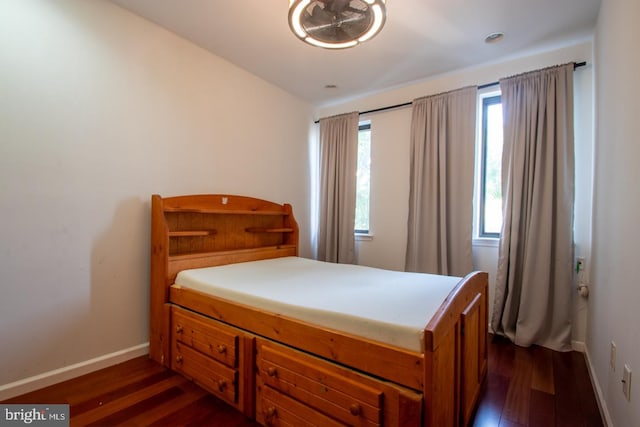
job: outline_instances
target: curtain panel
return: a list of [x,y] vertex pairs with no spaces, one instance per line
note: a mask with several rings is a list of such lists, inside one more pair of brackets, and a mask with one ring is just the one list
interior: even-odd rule
[[320,119],[319,123],[320,129],[320,190],[318,242],[318,259],[338,263],[355,263],[355,239],[354,234],[355,218],[358,134],[359,113],[354,112]]
[[472,271],[472,239],[476,120],[477,87],[468,87],[450,92],[413,100],[411,136],[410,185],[407,248],[405,266],[406,271],[463,276]]
[[574,138],[573,129],[573,64],[566,64],[501,80],[504,129],[502,176],[503,220],[500,243],[492,326],[497,333],[505,335],[518,345],[525,346],[536,344],[560,351],[571,350],[571,294],[573,275]]

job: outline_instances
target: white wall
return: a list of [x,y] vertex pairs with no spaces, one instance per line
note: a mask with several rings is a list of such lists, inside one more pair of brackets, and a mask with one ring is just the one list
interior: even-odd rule
[[[640,289],[637,276],[640,208],[640,168],[637,163],[640,158],[640,117],[638,113],[640,56],[638,45],[640,38],[640,1],[607,0],[602,2],[595,38],[596,78],[596,122],[593,248],[591,277],[592,291],[589,301],[589,323],[587,339],[587,348],[600,392],[605,400],[608,414],[614,426],[640,426],[640,355]],[[632,377],[631,403],[623,397],[621,378],[624,364],[629,364],[635,371]],[[617,344],[616,370],[612,370],[609,364],[611,340]]]
[[[352,111],[364,111],[404,103],[416,98],[472,85],[481,85],[494,82],[504,77],[561,63],[587,61],[589,65],[577,69],[574,76],[576,117],[577,192],[576,239],[580,242],[575,253],[586,258],[588,264],[591,221],[591,156],[593,144],[592,125],[592,42],[589,40],[552,51],[508,59],[463,70],[363,98],[321,108],[316,111],[317,118]],[[409,186],[410,138],[411,107],[360,116],[362,120],[370,118],[372,131],[371,162],[371,198],[370,229],[374,236],[372,240],[359,241],[357,245],[359,264],[403,270],[406,248]],[[474,268],[490,272],[490,292],[492,296],[497,264],[498,249],[496,244],[477,243],[473,248]],[[576,295],[574,311],[574,341],[584,342],[586,322],[586,302]]]
[[309,255],[308,136],[313,111],[310,105],[109,2],[69,0],[13,0],[0,3],[0,386],[29,377],[147,342],[148,309],[150,197],[153,192],[166,196],[193,193],[238,193],[292,204],[301,227],[301,255]]
[[370,232],[373,236],[372,240],[357,241],[357,256],[359,264],[395,270],[404,270],[407,235],[408,202],[409,194],[409,173],[408,162],[410,154],[410,111],[405,109],[391,111],[387,113],[361,117],[371,120],[371,159],[370,204]]

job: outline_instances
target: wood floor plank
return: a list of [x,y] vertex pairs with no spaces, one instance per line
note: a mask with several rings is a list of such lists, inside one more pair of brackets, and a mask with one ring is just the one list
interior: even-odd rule
[[602,427],[604,424],[599,409],[594,390],[588,370],[585,358],[583,354],[578,352],[572,352],[572,364],[574,372],[574,376],[579,397],[581,412],[584,414],[586,427]]
[[579,399],[579,393],[576,387],[575,373],[572,364],[572,357],[571,352],[553,352],[554,377],[554,381],[556,389],[555,401],[556,413],[556,424],[565,427],[584,427],[584,416],[576,417],[575,414],[582,414]]
[[180,387],[173,387],[154,394],[144,399],[134,403],[108,415],[89,423],[83,424],[88,427],[113,426],[125,425],[132,426],[145,425],[134,422],[134,417],[146,414],[149,410],[154,410],[160,407],[169,405],[176,398],[182,394]]
[[528,427],[545,427],[556,426],[555,422],[556,418],[555,413],[555,397],[551,394],[545,393],[535,389],[532,389],[531,395]]
[[169,415],[181,411],[193,402],[209,394],[205,390],[192,383],[187,383],[180,387],[181,393],[165,404],[150,406],[145,410],[138,408],[132,412],[132,416],[125,419],[127,425],[146,426],[156,423],[163,419]]
[[[248,427],[258,425],[247,418],[222,401],[209,394],[205,394],[204,396],[196,400],[189,405],[180,410],[177,410],[149,424],[150,427],[176,426],[181,425],[188,427],[209,426],[216,427],[228,426],[232,427],[239,426],[244,426]],[[190,414],[187,419],[184,414]]]
[[124,384],[134,382],[153,374],[164,371],[163,367],[147,357],[143,356],[115,365],[29,393],[8,400],[4,403],[39,403],[44,402],[52,404],[56,403],[73,405],[89,398],[120,387]]
[[167,379],[133,392],[128,395],[107,403],[97,408],[79,415],[71,417],[71,426],[83,426],[88,425],[116,413],[124,410],[137,403],[161,393],[183,383],[188,380],[178,376],[172,376]]
[[513,374],[514,370],[515,356],[515,351],[516,347],[505,338],[497,336],[493,336],[490,341],[489,351],[493,353],[493,357],[489,356],[489,371],[494,372],[499,375],[510,378]]
[[95,396],[87,396],[87,399],[73,404],[71,414],[73,416],[77,416],[88,411],[102,406],[120,398],[125,397],[135,390],[139,390],[158,382],[162,381],[173,376],[173,373],[167,370],[162,370],[161,372],[146,376],[138,381],[120,386],[122,387],[115,388],[109,387],[106,392]]
[[491,427],[499,425],[503,410],[509,384],[509,378],[489,372],[485,383],[481,392],[481,396],[472,425],[474,427]]
[[555,390],[553,372],[553,367],[552,350],[537,346],[532,346],[531,351],[533,358],[532,389],[545,393],[553,395],[555,394]]
[[532,363],[533,358],[530,350],[525,348],[517,347],[515,351],[514,368],[509,385],[503,413],[503,418],[522,425],[527,425],[529,420],[529,413],[531,390],[533,366]]
[[500,424],[497,426],[495,427],[527,427],[527,425],[526,424],[522,424],[506,419],[502,418],[504,419],[501,419]]
[[153,375],[162,375],[166,369],[148,358],[143,356],[145,363],[135,364],[133,368],[129,371],[126,364],[120,364],[110,369],[102,375],[99,375],[100,371],[95,373],[98,378],[91,376],[87,379],[90,381],[91,387],[81,384],[70,387],[66,385],[66,393],[67,403],[73,405],[85,401],[89,398],[98,396],[102,394],[122,388],[124,386],[138,383]]

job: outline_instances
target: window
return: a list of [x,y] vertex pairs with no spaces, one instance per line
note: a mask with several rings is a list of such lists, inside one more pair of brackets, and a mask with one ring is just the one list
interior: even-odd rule
[[369,234],[369,211],[370,189],[370,160],[371,126],[370,122],[361,122],[359,125],[358,150],[357,171],[356,203],[355,222],[355,232],[362,234]]
[[477,236],[481,238],[499,238],[502,225],[501,169],[502,157],[503,131],[501,96],[495,93],[480,95],[481,117],[480,123],[479,160],[479,193],[477,209]]

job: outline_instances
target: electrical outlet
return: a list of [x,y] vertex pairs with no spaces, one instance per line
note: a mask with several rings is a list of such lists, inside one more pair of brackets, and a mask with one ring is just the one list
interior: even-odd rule
[[629,400],[630,402],[631,380],[631,368],[626,364],[625,363],[624,367],[622,383],[623,392],[628,402]]
[[611,369],[615,372],[616,368],[616,352],[617,348],[615,342],[611,340],[610,349],[610,365]]

